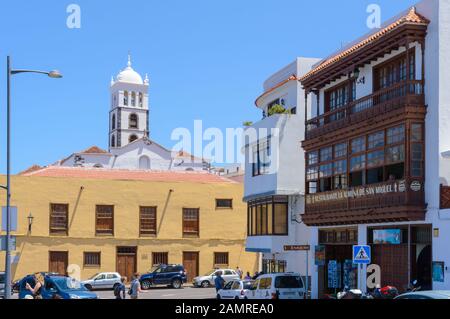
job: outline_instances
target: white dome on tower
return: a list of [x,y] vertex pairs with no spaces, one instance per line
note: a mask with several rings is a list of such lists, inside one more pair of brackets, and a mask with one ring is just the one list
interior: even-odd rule
[[129,55],[128,60],[128,64],[126,68],[118,74],[116,78],[117,82],[121,82],[128,83],[143,85],[145,83],[144,82],[140,74],[135,71],[134,70],[131,66],[131,58]]

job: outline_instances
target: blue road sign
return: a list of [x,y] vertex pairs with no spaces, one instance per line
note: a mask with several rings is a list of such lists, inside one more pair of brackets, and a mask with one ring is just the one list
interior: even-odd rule
[[[17,231],[17,226],[18,212],[17,207],[11,206],[10,207],[10,216],[11,214],[10,221],[11,221],[10,230],[13,232]],[[7,211],[6,207],[2,207],[2,225],[1,229],[2,231],[6,231],[7,225]]]
[[[6,251],[7,249],[6,240],[6,236],[0,236],[0,251]],[[10,251],[16,251],[16,238],[15,236],[11,236],[10,247]]]
[[357,246],[353,246],[353,263],[356,264],[365,264],[367,265],[371,263],[371,247],[369,246],[364,245],[361,245]]

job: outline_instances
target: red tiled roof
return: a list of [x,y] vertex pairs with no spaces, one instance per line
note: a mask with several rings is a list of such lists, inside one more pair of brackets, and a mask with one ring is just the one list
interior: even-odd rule
[[112,169],[90,168],[81,168],[49,166],[49,167],[23,174],[21,176],[51,177],[70,178],[96,179],[111,180],[131,180],[142,181],[165,182],[182,182],[205,183],[236,183],[231,180],[226,178],[205,172],[186,172],[182,171],[178,172],[174,171],[143,171],[121,170]]
[[79,154],[106,154],[110,153],[96,146],[93,146],[83,151],[79,152]]
[[42,167],[38,165],[34,165],[30,167],[23,171],[17,174],[20,175],[25,175],[42,169]]
[[177,154],[172,155],[176,158],[190,158],[192,160],[196,160],[206,162],[208,161],[202,158],[197,157],[191,154],[190,153],[183,150],[182,150],[178,152],[174,152]]
[[298,80],[297,76],[293,75],[292,74],[289,78],[283,81],[271,88],[267,90],[255,100],[255,105],[258,106],[258,101],[262,98],[275,90],[280,87],[291,81],[296,81]]
[[306,74],[300,78],[300,81],[303,81],[322,70],[338,62],[344,58],[356,52],[382,37],[386,34],[394,30],[400,26],[405,24],[426,25],[430,23],[430,21],[421,15],[416,12],[416,8],[412,7],[405,16],[404,15],[392,23],[377,32],[353,45],[349,48],[327,59],[322,62],[316,67]]

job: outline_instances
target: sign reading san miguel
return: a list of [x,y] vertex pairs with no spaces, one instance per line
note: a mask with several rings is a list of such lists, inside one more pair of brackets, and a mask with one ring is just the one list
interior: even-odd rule
[[[406,185],[406,181],[402,180],[404,181],[391,182],[369,186],[358,187],[346,190],[339,190],[316,194],[311,194],[307,195],[307,204],[312,204],[325,202],[330,201],[336,201],[348,199],[364,198],[362,197],[381,195],[392,193],[401,193],[406,192],[407,188]],[[416,191],[421,189],[421,183],[416,181],[411,183],[412,188]]]

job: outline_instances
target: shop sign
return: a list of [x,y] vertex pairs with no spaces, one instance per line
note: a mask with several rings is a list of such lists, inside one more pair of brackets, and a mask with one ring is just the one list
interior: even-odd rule
[[284,251],[310,251],[311,249],[312,248],[308,245],[286,245],[288,246],[284,246]]
[[377,185],[358,187],[347,190],[338,190],[324,193],[312,194],[307,195],[307,204],[312,204],[325,202],[332,201],[337,201],[347,199],[355,199],[370,196],[382,195],[392,193],[402,193],[406,191],[405,181],[400,181],[398,182],[388,183],[380,185]]
[[401,244],[401,235],[402,233],[400,229],[384,229],[380,230],[373,230],[373,243],[376,244],[391,244],[396,245]]
[[325,266],[325,246],[323,245],[317,245],[319,246],[315,246],[315,265],[318,266]]

